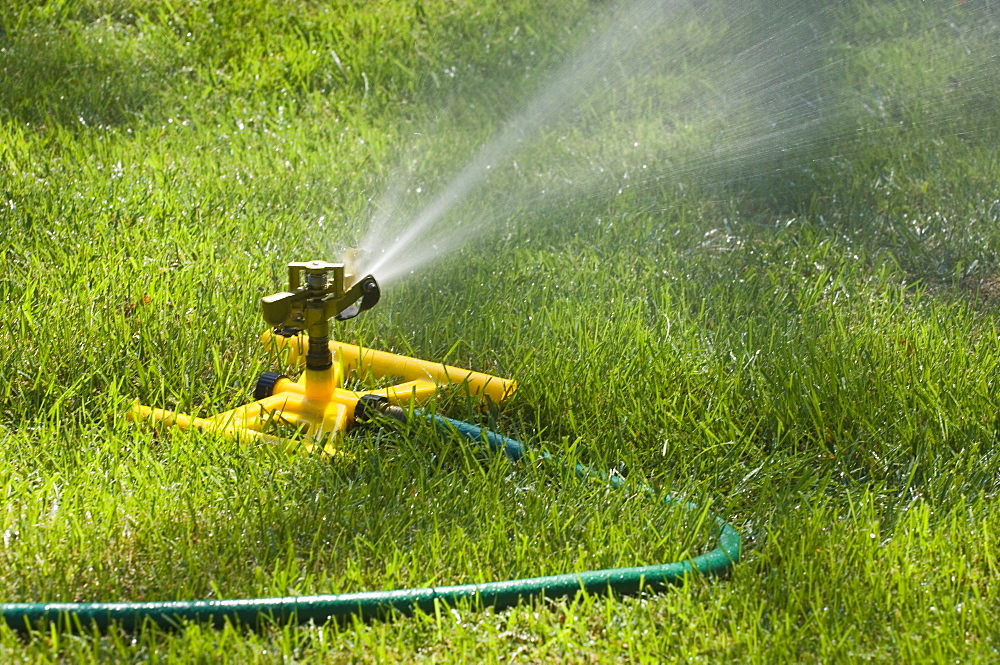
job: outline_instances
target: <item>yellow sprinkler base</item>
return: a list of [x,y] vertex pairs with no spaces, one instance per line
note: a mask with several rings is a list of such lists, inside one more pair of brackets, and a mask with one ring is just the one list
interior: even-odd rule
[[[330,455],[340,455],[335,440],[364,416],[368,404],[419,405],[445,390],[458,389],[489,402],[501,403],[516,390],[516,382],[482,373],[329,340],[329,318],[344,320],[372,307],[379,299],[378,285],[370,274],[345,290],[344,265],[315,261],[289,264],[289,291],[263,298],[264,319],[274,327],[263,334],[262,341],[267,349],[287,355],[287,364],[305,364],[305,370],[297,381],[269,371],[259,378],[254,394],[256,401],[207,418],[202,418],[134,403],[126,416],[131,420],[187,429],[196,428],[225,436],[277,444],[289,450],[320,451]],[[344,389],[344,376],[351,372],[362,378],[401,381],[376,390],[356,391]],[[293,438],[270,432],[290,430],[296,434]]]

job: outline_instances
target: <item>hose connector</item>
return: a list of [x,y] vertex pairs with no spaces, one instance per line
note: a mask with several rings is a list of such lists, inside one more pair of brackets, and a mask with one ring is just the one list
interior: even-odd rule
[[388,417],[401,422],[406,422],[406,411],[398,406],[391,404],[387,398],[380,395],[367,394],[360,397],[356,405],[354,413],[355,421],[360,424],[366,424],[370,423],[380,416]]

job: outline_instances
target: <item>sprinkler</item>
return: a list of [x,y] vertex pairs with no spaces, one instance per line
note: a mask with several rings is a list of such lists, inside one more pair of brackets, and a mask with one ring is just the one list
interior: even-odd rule
[[[380,300],[380,289],[372,274],[355,281],[343,263],[311,261],[288,263],[288,289],[262,298],[262,315],[269,328],[261,337],[265,348],[283,354],[289,364],[305,366],[298,380],[273,372],[266,372],[257,379],[252,402],[207,418],[203,418],[134,403],[127,416],[133,420],[183,428],[196,428],[226,436],[274,443],[287,448],[338,455],[337,439],[356,423],[365,421],[377,412],[400,415],[408,405],[421,405],[437,394],[456,387],[486,401],[501,402],[516,390],[515,382],[490,375],[335,341],[330,338],[331,320],[346,321],[371,308]],[[353,391],[344,387],[345,379],[352,372],[363,378],[401,381],[376,390]],[[291,430],[291,436],[282,436],[271,432],[283,428]]]

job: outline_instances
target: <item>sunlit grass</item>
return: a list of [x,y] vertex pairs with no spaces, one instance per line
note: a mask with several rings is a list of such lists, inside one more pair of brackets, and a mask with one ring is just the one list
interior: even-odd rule
[[193,624],[173,633],[0,635],[3,660],[456,661],[784,660],[989,661],[996,656],[997,410],[1000,209],[998,15],[993,3],[843,3],[822,12],[791,15],[787,34],[812,36],[805,100],[826,113],[795,125],[797,105],[771,101],[786,123],[766,141],[752,94],[719,108],[718,82],[736,86],[738,56],[779,19],[765,13],[728,45],[689,16],[671,33],[688,58],[659,77],[627,77],[611,97],[561,117],[446,223],[486,219],[478,237],[425,271],[387,286],[380,306],[335,331],[342,339],[515,378],[519,393],[490,419],[460,399],[442,400],[441,410],[635,482],[622,492],[575,481],[544,465],[515,466],[421,424],[348,438],[352,462],[336,463],[191,433],[147,431],[123,420],[131,400],[209,415],[245,401],[259,372],[275,368],[259,345],[259,297],[282,288],[287,261],[321,258],[359,241],[381,196],[402,178],[409,213],[442,186],[538,85],[546,71],[585,40],[602,3],[176,3],[81,0],[0,7],[0,380],[0,486],[6,498],[0,524],[4,601],[160,600],[329,593],[482,581],[675,560],[712,547],[710,532],[657,500],[668,491],[702,503],[742,530],[747,558],[725,580],[692,579],[662,595],[533,602],[499,613],[470,605],[378,623],[218,630]]

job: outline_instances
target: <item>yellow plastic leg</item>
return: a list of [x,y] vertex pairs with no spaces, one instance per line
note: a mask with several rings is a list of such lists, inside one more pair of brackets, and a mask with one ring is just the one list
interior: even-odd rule
[[[363,377],[368,374],[378,379],[398,378],[406,382],[382,391],[372,391],[389,397],[402,396],[403,391],[409,398],[413,388],[417,388],[416,402],[421,403],[447,385],[469,390],[469,395],[491,400],[498,404],[510,397],[516,389],[516,382],[487,374],[447,365],[353,345],[334,340],[329,343],[335,360],[340,366],[344,374],[354,371]],[[298,364],[303,363],[309,337],[304,334],[293,337],[284,337],[267,330],[262,337],[262,342],[266,348],[287,354],[287,364]]]

